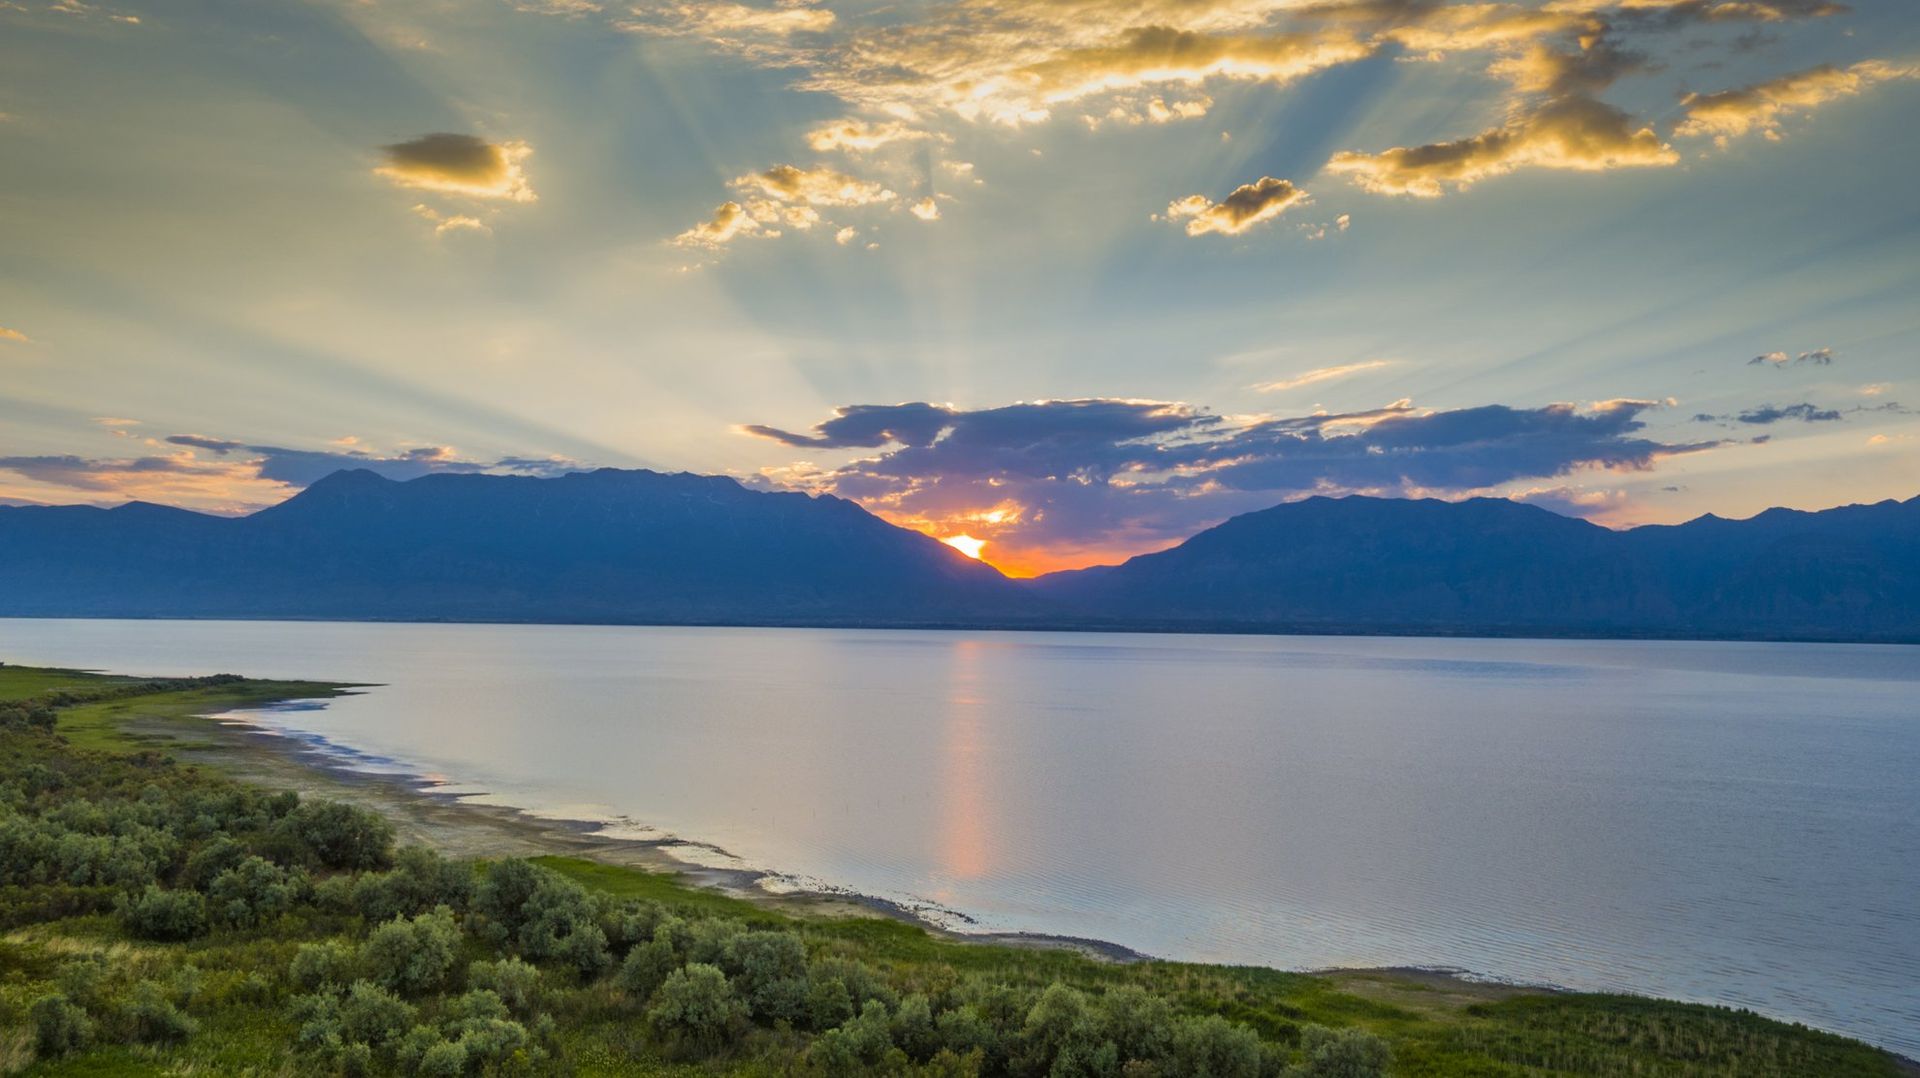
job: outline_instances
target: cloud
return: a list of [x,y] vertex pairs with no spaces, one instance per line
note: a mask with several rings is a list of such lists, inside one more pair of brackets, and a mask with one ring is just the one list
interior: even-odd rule
[[772,199],[815,206],[861,206],[896,199],[896,194],[880,184],[860,179],[823,166],[807,170],[787,163],[736,178],[731,184],[738,189],[759,192]]
[[19,343],[32,343],[31,338],[19,331],[0,325],[0,341]]
[[533,152],[524,142],[493,143],[469,134],[437,133],[382,147],[386,162],[375,169],[375,173],[403,187],[477,199],[531,202],[537,199],[519,164]]
[[1264,393],[1284,391],[1342,378],[1355,374],[1387,367],[1393,364],[1391,360],[1371,360],[1311,370],[1293,377],[1257,384],[1251,387],[1256,391]]
[[1837,357],[1837,352],[1832,347],[1823,347],[1793,355],[1780,351],[1775,351],[1755,356],[1747,361],[1748,366],[1770,366],[1777,369],[1789,365],[1809,364],[1822,366],[1831,365]]
[[1735,418],[1740,423],[1752,425],[1769,425],[1785,420],[1796,420],[1809,423],[1841,420],[1841,412],[1830,409],[1821,409],[1810,403],[1800,403],[1786,406],[1765,405],[1740,412]]
[[433,224],[436,236],[444,236],[448,234],[466,231],[487,235],[492,235],[492,227],[481,219],[472,215],[458,214],[449,215],[443,214],[431,207],[424,204],[417,204],[411,208],[413,213]]
[[370,470],[392,479],[404,480],[441,472],[468,473],[508,471],[542,474],[558,474],[579,469],[578,463],[558,457],[542,459],[511,457],[485,461],[462,458],[449,446],[421,446],[386,454],[358,451],[318,451],[241,442],[198,435],[174,435],[164,440],[168,444],[207,451],[218,457],[238,456],[245,459],[260,478],[300,488],[341,469],[359,468]]
[[940,216],[940,210],[936,201],[931,196],[918,200],[909,207],[909,212],[918,219],[929,222],[938,220]]
[[1722,146],[1734,138],[1756,131],[1769,140],[1779,140],[1781,123],[1789,117],[1837,99],[1857,95],[1878,82],[1920,78],[1920,64],[1896,64],[1871,59],[1845,68],[1825,65],[1741,88],[1710,94],[1691,94],[1682,100],[1686,114],[1673,131],[1679,137],[1711,137]]
[[[397,480],[444,472],[555,475],[580,469],[580,464],[562,457],[538,458],[512,456],[489,460],[467,459],[446,446],[423,446],[388,452],[314,450],[249,443],[192,433],[147,441],[156,451],[144,456],[95,458],[76,455],[0,456],[0,471],[28,481],[24,487],[0,479],[0,497],[32,503],[69,502],[78,491],[84,501],[103,505],[142,499],[217,512],[241,512],[273,503],[327,475],[343,469],[364,468]],[[102,419],[119,435],[136,420]]]
[[1719,442],[1673,444],[1646,437],[1642,415],[1659,403],[1635,400],[1520,408],[1497,405],[1435,412],[1403,402],[1367,411],[1287,417],[1225,417],[1183,403],[1097,398],[1034,402],[974,410],[924,402],[843,407],[807,432],[757,425],[743,430],[797,449],[869,451],[858,460],[823,468],[802,464],[767,472],[778,483],[850,497],[891,520],[938,534],[966,533],[990,541],[988,559],[1034,568],[1080,552],[1102,557],[1161,545],[1233,514],[1311,493],[1467,493],[1515,481],[1555,478],[1588,468],[1645,470],[1664,457],[1709,448]]
[[672,242],[678,246],[711,249],[717,249],[729,243],[738,236],[759,231],[759,225],[738,202],[728,201],[716,207],[710,219],[696,225],[675,237]]
[[836,244],[846,246],[855,240],[858,235],[858,230],[850,225],[837,230],[834,236]]
[[806,140],[809,147],[818,152],[846,151],[851,152],[868,152],[893,143],[941,138],[932,132],[914,128],[897,121],[871,123],[855,119],[844,119],[815,127],[807,133]]
[[1169,203],[1166,213],[1168,219],[1185,221],[1186,234],[1193,237],[1208,234],[1239,235],[1278,216],[1291,206],[1309,201],[1311,196],[1288,181],[1268,176],[1239,187],[1217,204],[1198,193]]
[[638,4],[631,9],[630,16],[616,23],[619,28],[630,32],[672,36],[699,36],[721,43],[731,43],[751,53],[750,44],[738,39],[767,38],[780,39],[799,34],[818,34],[831,28],[837,20],[834,11],[801,3],[764,7],[725,2],[701,3]]
[[1576,96],[1553,101],[1517,117],[1504,126],[1461,140],[1410,147],[1398,147],[1376,154],[1341,152],[1326,165],[1329,171],[1351,175],[1365,189],[1374,193],[1429,198],[1441,196],[1449,185],[1458,191],[1484,179],[1505,175],[1523,168],[1593,171],[1632,167],[1658,167],[1676,164],[1680,157],[1648,127],[1636,127],[1627,113],[1593,98]]

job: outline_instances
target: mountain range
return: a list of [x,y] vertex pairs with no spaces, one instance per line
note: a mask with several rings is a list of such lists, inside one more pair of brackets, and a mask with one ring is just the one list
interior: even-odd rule
[[275,618],[693,624],[838,625],[1920,641],[1920,498],[1810,512],[1775,509],[1742,521],[1708,516],[1680,525],[1614,530],[1506,499],[1433,500],[1315,497],[1236,517],[1163,551],[1102,567],[1015,581],[925,535],[897,527],[840,498],[752,490],[729,478],[605,469],[550,478],[439,474],[399,483],[362,470],[334,473],[281,504],[243,517],[218,517],[138,502],[116,507],[0,507],[0,616]]

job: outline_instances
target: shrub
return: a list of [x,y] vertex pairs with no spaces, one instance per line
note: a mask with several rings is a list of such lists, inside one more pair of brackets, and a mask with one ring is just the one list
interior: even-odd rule
[[733,984],[755,1018],[764,1022],[797,1021],[806,1013],[808,1000],[807,957],[804,945],[796,934],[777,931],[749,931],[735,937],[728,943],[727,968],[733,975]]
[[917,994],[905,997],[891,1018],[890,1031],[892,1042],[916,1062],[927,1062],[940,1050],[941,1046],[929,1002],[925,997]]
[[845,983],[839,977],[822,977],[816,972],[810,976],[807,1004],[807,1015],[809,1023],[814,1030],[826,1030],[839,1026],[852,1017],[854,1013],[853,1001]]
[[644,945],[632,948],[616,974],[615,981],[619,988],[632,998],[643,1001],[651,997],[672,972],[679,968],[679,962],[669,941],[662,936]]
[[291,910],[307,893],[308,885],[302,873],[291,874],[261,857],[249,855],[233,867],[219,873],[210,883],[207,893],[209,909],[216,921],[238,927],[250,927],[275,919]]
[[878,1068],[897,1073],[905,1068],[906,1058],[892,1043],[886,1007],[875,1001],[869,1001],[858,1015],[844,1024],[821,1035],[814,1043],[809,1053],[809,1060],[829,1075],[854,1075]]
[[1303,1030],[1302,1043],[1307,1058],[1301,1073],[1311,1078],[1377,1078],[1385,1073],[1391,1056],[1388,1044],[1376,1035],[1357,1029],[1333,1030],[1318,1026],[1308,1026]]
[[119,906],[119,916],[124,928],[136,938],[157,941],[181,941],[205,935],[208,925],[206,898],[195,892],[166,890],[150,883],[140,895],[122,901]]
[[85,1048],[93,1041],[94,1024],[83,1008],[61,995],[56,994],[38,999],[30,1008],[29,1017],[34,1029],[37,1052],[44,1057],[55,1057]]
[[1209,1015],[1202,1018],[1188,1018],[1176,1023],[1173,1029],[1169,1073],[1183,1075],[1206,1075],[1212,1078],[1259,1078],[1263,1055],[1259,1037],[1246,1027],[1232,1023],[1217,1015]]
[[192,1036],[197,1029],[197,1023],[189,1017],[169,998],[161,985],[151,981],[143,981],[135,986],[131,1000],[124,1009],[124,1014],[130,1028],[133,1039],[144,1043],[162,1043],[182,1041]]
[[497,995],[511,1012],[523,1017],[531,1015],[538,1007],[541,989],[541,976],[539,970],[516,957],[509,957],[496,962],[474,962],[469,966],[468,981],[472,988],[489,990]]
[[361,870],[385,867],[389,859],[393,837],[392,826],[378,814],[346,803],[327,801],[305,801],[279,821],[279,829],[308,859],[327,868]]
[[223,832],[203,843],[189,856],[179,882],[184,886],[196,890],[205,890],[219,874],[238,865],[247,855],[245,848]]
[[1120,1060],[1158,1064],[1164,1062],[1172,1051],[1174,1020],[1172,1009],[1166,1000],[1150,994],[1138,986],[1126,985],[1109,991],[1100,999],[1101,1035],[1115,1044]]
[[596,905],[584,888],[565,877],[523,861],[502,861],[490,866],[474,893],[473,908],[481,917],[480,932],[497,942],[512,942],[528,959],[565,961],[587,980],[603,972],[610,962],[605,935],[598,923]]
[[695,1055],[709,1055],[726,1044],[734,1030],[746,1017],[744,1006],[735,995],[723,972],[715,966],[695,963],[673,971],[654,994],[652,1003],[647,1012],[647,1021],[655,1034],[674,1048]]
[[360,951],[360,965],[367,978],[382,987],[411,997],[443,988],[453,967],[459,935],[451,911],[443,907],[411,919],[396,919],[380,926],[371,933]]
[[366,981],[358,981],[353,984],[336,1007],[341,1038],[351,1043],[365,1044],[377,1048],[397,1040],[413,1024],[414,1008],[387,990]]
[[387,921],[399,916],[415,916],[443,906],[459,912],[470,907],[474,889],[474,875],[467,865],[446,860],[434,851],[419,847],[408,847],[397,852],[393,871],[361,875],[354,883],[349,900],[353,908],[371,923]]
[[355,980],[356,954],[350,947],[337,943],[301,944],[289,968],[289,978],[295,986],[308,992],[342,992]]

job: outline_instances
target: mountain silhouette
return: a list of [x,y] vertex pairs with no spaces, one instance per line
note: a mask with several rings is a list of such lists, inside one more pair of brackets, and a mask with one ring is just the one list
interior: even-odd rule
[[151,505],[0,508],[0,616],[292,618],[616,623],[915,626],[1498,635],[1653,636],[1920,642],[1920,498],[1810,512],[1774,509],[1740,522],[1708,516],[1683,524],[1615,531],[1518,502],[1315,497],[1235,517],[1166,550],[1112,565],[1016,582],[924,535],[889,524],[842,498],[753,490],[729,478],[607,469],[552,478],[438,474],[400,483],[364,470],[334,473],[282,504],[234,519]]

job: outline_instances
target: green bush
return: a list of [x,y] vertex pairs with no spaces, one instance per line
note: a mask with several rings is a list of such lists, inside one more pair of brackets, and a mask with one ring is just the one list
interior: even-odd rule
[[310,884],[301,872],[290,873],[259,856],[249,856],[214,877],[207,888],[208,907],[213,919],[220,923],[236,927],[251,927],[273,920],[290,911],[310,893]]
[[444,987],[453,968],[460,934],[449,909],[443,908],[409,919],[397,918],[374,929],[360,951],[360,966],[365,976],[375,984],[405,996],[418,996]]
[[324,942],[315,944],[301,944],[289,968],[289,980],[302,991],[335,993],[345,991],[357,977],[358,955],[353,948],[335,942]]
[[40,998],[30,1008],[29,1017],[34,1030],[36,1050],[42,1057],[55,1057],[83,1049],[91,1043],[94,1037],[95,1025],[84,1009],[60,994]]
[[140,939],[168,942],[192,939],[205,934],[209,925],[206,899],[195,891],[166,890],[150,883],[141,894],[120,902],[119,914],[122,925],[130,935]]
[[541,976],[538,969],[516,957],[508,957],[495,962],[482,961],[471,963],[468,972],[468,984],[475,989],[485,989],[497,995],[512,1013],[524,1017],[532,1015],[538,1008],[541,995]]
[[677,1051],[698,1056],[711,1055],[726,1045],[746,1016],[746,1008],[735,995],[723,971],[712,965],[695,963],[673,971],[654,994],[645,1017],[654,1034]]
[[806,948],[796,934],[778,931],[749,931],[733,937],[727,945],[724,968],[732,977],[733,984],[754,1018],[765,1023],[799,1021],[806,1014],[809,988]]
[[1308,1026],[1303,1030],[1302,1045],[1307,1059],[1299,1073],[1309,1078],[1378,1078],[1386,1073],[1391,1054],[1388,1044],[1377,1036],[1362,1030],[1352,1029],[1331,1030],[1321,1026]]
[[167,994],[163,986],[151,981],[143,981],[135,986],[131,999],[124,1009],[124,1016],[129,1026],[132,1039],[144,1043],[166,1043],[186,1040],[197,1031],[197,1023],[185,1014]]
[[887,1009],[877,1001],[869,1001],[858,1015],[842,1025],[818,1036],[809,1052],[809,1060],[828,1075],[857,1075],[877,1071],[896,1073],[906,1068],[906,1057],[892,1043]]
[[371,811],[345,803],[328,801],[303,801],[279,822],[279,831],[308,859],[326,868],[361,870],[385,867],[390,858],[394,831],[385,818]]
[[419,847],[406,847],[394,856],[394,868],[389,872],[363,874],[353,882],[349,900],[352,907],[370,922],[377,923],[404,916],[415,916],[443,906],[460,913],[470,907],[475,885],[474,876],[469,866],[447,860],[434,851]]
[[614,977],[616,985],[630,997],[640,1001],[648,1000],[671,973],[681,966],[669,940],[663,936],[643,945],[632,948]]

